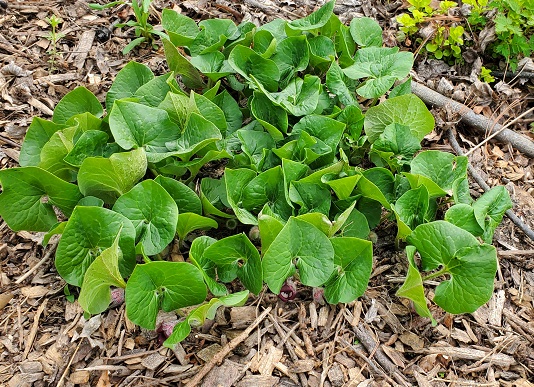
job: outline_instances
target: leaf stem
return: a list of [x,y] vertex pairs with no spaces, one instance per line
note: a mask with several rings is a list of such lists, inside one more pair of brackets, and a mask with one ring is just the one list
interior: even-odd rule
[[445,267],[443,267],[443,268],[434,273],[428,275],[422,278],[422,280],[423,282],[429,280],[430,280],[445,274],[448,273],[448,269]]

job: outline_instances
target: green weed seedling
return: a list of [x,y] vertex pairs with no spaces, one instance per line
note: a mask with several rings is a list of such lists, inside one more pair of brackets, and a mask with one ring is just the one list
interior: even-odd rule
[[[134,48],[144,43],[148,44],[156,48],[155,42],[154,41],[156,36],[166,37],[168,36],[161,31],[155,29],[153,25],[148,22],[150,15],[150,6],[153,0],[133,0],[131,6],[134,12],[135,20],[131,20],[125,23],[121,23],[116,25],[117,28],[128,27],[133,27],[136,38],[126,45],[122,51],[124,55],[128,54]],[[114,1],[104,5],[96,4],[91,4],[89,5],[92,9],[101,10],[113,7],[117,5],[126,4],[122,1]]]
[[57,30],[59,25],[64,21],[62,19],[53,14],[53,15],[44,20],[50,25],[51,29],[48,34],[47,38],[50,42],[50,47],[47,52],[49,56],[48,62],[50,65],[50,70],[53,71],[55,70],[55,66],[58,54],[57,48],[57,44],[65,35]]
[[[424,280],[438,281],[432,301],[450,313],[471,313],[490,299],[498,260],[491,243],[493,232],[512,203],[505,188],[496,187],[473,202],[467,179],[467,158],[440,151],[421,151],[421,140],[434,129],[434,119],[424,103],[409,91],[413,54],[382,46],[382,31],[377,22],[368,18],[353,19],[347,27],[333,13],[333,0],[307,17],[289,22],[279,19],[259,27],[250,23],[234,24],[231,20],[213,19],[198,22],[171,10],[163,10],[162,23],[169,38],[162,38],[170,73],[157,76],[145,65],[131,62],[118,73],[106,96],[105,109],[90,91],[80,86],[63,97],[54,110],[52,120],[33,118],[20,152],[20,167],[0,171],[0,214],[12,230],[46,231],[45,244],[53,234],[61,234],[55,257],[56,270],[69,285],[80,287],[79,303],[87,313],[96,314],[106,310],[111,300],[111,290],[125,289],[126,314],[131,321],[147,329],[154,329],[158,312],[196,306],[175,329],[164,345],[172,347],[214,314],[217,306],[243,305],[250,292],[257,294],[266,286],[278,295],[287,280],[298,279],[302,285],[324,289],[324,298],[331,304],[351,302],[366,292],[373,264],[373,241],[381,221],[396,221],[398,245],[406,246],[406,281],[397,294],[412,300],[418,313],[431,319]],[[186,262],[168,260],[165,251],[178,238]],[[225,166],[223,176],[215,179],[200,171],[207,165]],[[218,239],[198,233],[226,225],[226,237]],[[245,291],[230,295],[227,284],[238,280]],[[241,231],[246,225],[255,229],[254,243]],[[205,302],[208,292],[214,297]]]

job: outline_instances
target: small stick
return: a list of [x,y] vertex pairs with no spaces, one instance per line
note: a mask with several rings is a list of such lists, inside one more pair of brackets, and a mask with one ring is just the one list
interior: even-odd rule
[[26,342],[26,346],[22,356],[22,360],[26,359],[26,358],[30,351],[36,336],[38,329],[40,317],[44,310],[47,304],[48,300],[49,299],[45,299],[41,305],[39,307],[34,317],[34,319],[32,327],[30,333]]
[[[270,314],[266,317],[268,317],[270,321],[274,324],[274,326],[282,341],[279,343],[285,345],[288,352],[292,361],[295,362],[299,360],[293,348],[287,339],[289,338],[291,332],[298,327],[298,323],[291,329],[289,333],[285,334],[284,330],[281,327],[279,323],[274,316]],[[298,373],[299,378],[302,386],[307,386],[307,380],[302,373]]]
[[[505,212],[505,213],[510,220],[519,228],[532,240],[534,240],[534,232],[510,209]],[[486,192],[491,189],[489,186],[473,167],[469,162],[468,165],[468,170],[473,178],[482,189]],[[464,155],[462,150],[455,137],[453,132],[449,128],[449,141],[452,147],[458,155]]]
[[[472,109],[441,94],[423,85],[416,82],[412,82],[412,92],[424,101],[427,105],[431,105],[443,108],[447,107],[453,112],[459,114],[461,118],[461,122],[470,126],[476,130],[485,133],[488,131],[494,133],[503,127],[493,120],[482,115],[476,114]],[[529,157],[534,157],[534,143],[530,138],[526,136],[508,129],[506,129],[495,136],[498,140],[506,143],[510,143],[513,147],[522,152]]]
[[0,135],[0,141],[4,142],[12,146],[19,148],[21,147],[21,145],[4,136]]
[[41,266],[48,260],[55,250],[57,246],[57,242],[52,245],[51,246],[47,252],[39,262],[35,265],[27,272],[16,280],[14,284],[19,284],[25,280]]
[[534,250],[511,250],[503,251],[499,250],[498,253],[500,256],[511,257],[509,256],[524,255],[534,255]]
[[466,157],[477,149],[482,146],[502,132],[510,126],[528,114],[534,111],[534,107],[533,107],[524,112],[520,115],[511,121],[504,125],[498,130],[494,132],[484,140],[474,147],[467,152],[465,154]]
[[251,325],[240,334],[232,340],[224,347],[208,362],[204,366],[186,385],[190,387],[199,385],[202,380],[213,367],[220,362],[234,349],[243,341],[247,338],[254,329],[264,320],[271,310],[273,308],[269,305]]
[[374,351],[374,356],[379,364],[400,384],[404,386],[410,386],[410,385],[404,376],[398,371],[397,367],[387,356],[379,347],[379,345],[369,333],[367,333],[367,329],[364,327],[363,323],[359,323],[357,326],[353,327],[355,333],[357,337],[366,349],[371,353]]

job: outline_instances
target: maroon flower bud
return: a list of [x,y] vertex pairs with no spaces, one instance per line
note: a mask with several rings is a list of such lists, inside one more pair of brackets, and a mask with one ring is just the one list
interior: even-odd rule
[[283,286],[282,287],[278,296],[282,301],[286,302],[292,300],[296,297],[297,291],[296,285],[292,279],[293,278],[287,278]]

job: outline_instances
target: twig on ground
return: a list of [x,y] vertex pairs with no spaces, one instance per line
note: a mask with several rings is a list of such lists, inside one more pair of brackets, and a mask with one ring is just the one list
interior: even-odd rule
[[[511,210],[507,210],[505,213],[510,220],[520,229],[532,240],[534,240],[534,232]],[[468,170],[471,175],[478,185],[485,191],[487,191],[491,189],[470,163],[468,163]],[[459,155],[465,155],[455,137],[454,133],[449,128],[448,133],[449,141],[451,145],[455,152]]]
[[0,141],[1,141],[14,147],[19,148],[21,147],[21,145],[4,136],[0,135]]
[[268,306],[252,324],[240,334],[232,340],[225,346],[208,362],[204,366],[186,385],[188,387],[197,386],[201,381],[214,366],[219,363],[234,349],[243,341],[247,338],[250,334],[266,317],[270,312],[272,308],[271,306]]
[[34,317],[34,319],[32,327],[27,340],[26,343],[25,349],[22,356],[22,360],[26,359],[26,358],[30,351],[38,331],[40,317],[44,310],[47,304],[48,300],[49,299],[45,299],[39,307]]
[[[293,327],[289,333],[285,333],[276,319],[271,313],[267,316],[272,323],[273,323],[275,328],[281,339],[280,344],[284,344],[288,352],[292,361],[295,362],[299,360],[293,348],[289,342],[288,339],[290,335],[290,332],[295,330],[298,326],[298,323]],[[298,376],[302,386],[308,386],[307,380],[303,374],[299,372]]]
[[[470,126],[480,132],[493,134],[501,130],[503,126],[484,116],[475,113],[470,108],[443,95],[423,85],[416,82],[412,82],[412,92],[420,98],[427,104],[443,108],[447,108],[461,116],[461,122]],[[506,143],[510,143],[513,147],[522,152],[527,156],[534,158],[534,142],[529,138],[523,135],[508,129],[504,129],[494,137],[498,140]]]
[[464,154],[467,156],[472,153],[477,149],[485,144],[495,137],[500,133],[501,133],[516,122],[525,116],[534,111],[534,108],[530,108],[511,121],[506,124],[485,139],[467,152]]
[[379,364],[391,375],[396,382],[403,386],[411,386],[411,385],[402,373],[398,369],[397,367],[387,356],[380,348],[379,345],[371,335],[367,331],[367,330],[361,321],[357,326],[353,327],[353,329],[357,337],[370,354],[374,352],[374,356]]
[[57,243],[55,243],[51,245],[49,249],[43,257],[37,264],[30,268],[28,272],[27,272],[16,280],[14,284],[19,284],[25,280],[41,266],[47,261],[54,252],[57,246]]

